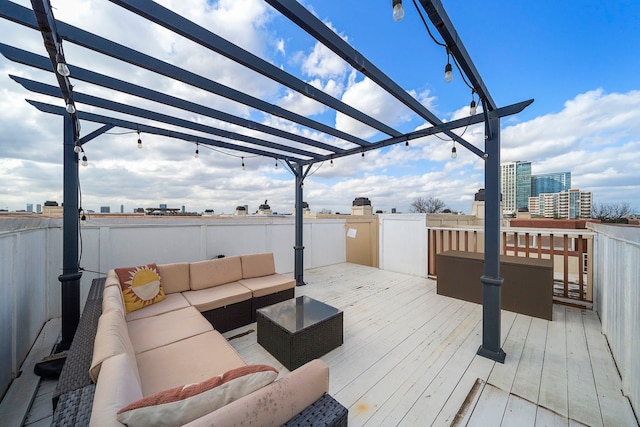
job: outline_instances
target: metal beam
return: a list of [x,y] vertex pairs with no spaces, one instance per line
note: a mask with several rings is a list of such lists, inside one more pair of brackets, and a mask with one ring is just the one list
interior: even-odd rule
[[[145,133],[159,135],[205,145],[209,145],[217,147],[251,154],[261,156],[273,158],[275,154],[262,150],[233,144],[226,142],[176,131],[168,130],[148,125],[96,114],[79,111],[77,115],[79,119],[101,124],[110,124],[117,127],[133,130],[139,130]],[[64,108],[41,102],[27,99],[27,102],[43,112],[58,115],[63,115],[67,113]],[[301,162],[303,159],[293,156],[282,156],[279,158],[295,162]]]
[[297,92],[321,103],[377,130],[391,136],[400,136],[400,132],[355,108],[350,106],[290,74],[278,67],[256,56],[223,38],[174,12],[150,0],[109,0],[112,2],[169,30],[224,56]]
[[[82,81],[160,103],[197,114],[230,123],[253,130],[269,134],[274,136],[336,153],[343,152],[342,148],[269,126],[192,102],[108,76],[79,67],[68,64],[74,79]],[[0,43],[0,51],[6,58],[19,63],[51,72],[51,67],[47,58],[24,50]]]
[[82,145],[88,142],[105,133],[114,127],[116,127],[112,124],[107,124],[102,126],[98,129],[78,139],[78,145]]
[[[189,129],[222,137],[245,142],[256,145],[302,156],[313,158],[320,154],[296,148],[216,128],[199,123],[128,105],[81,93],[76,91],[75,96],[76,101],[85,104],[150,120],[156,121],[175,126]],[[9,75],[14,80],[30,91],[51,96],[57,96],[56,87],[20,77]],[[274,153],[271,157],[280,158],[282,154]]]
[[[333,52],[370,79],[406,106],[433,125],[438,125],[443,122],[406,91],[379,69],[365,57],[303,6],[295,0],[264,0],[269,4]],[[469,148],[470,144],[461,137],[450,131],[443,132],[456,141]]]
[[[57,20],[59,34],[63,39],[86,48],[165,76],[203,90],[282,118],[353,143],[363,146],[368,146],[369,142],[329,126],[254,97],[178,67],[93,34]],[[37,30],[37,22],[32,18],[25,17],[24,9],[31,10],[10,2],[6,2],[0,10],[0,16],[22,25],[32,28]]]
[[465,47],[456,30],[446,12],[440,0],[419,0],[426,12],[430,20],[442,37],[445,43],[455,58],[476,92],[482,100],[484,108],[490,111],[497,107]]

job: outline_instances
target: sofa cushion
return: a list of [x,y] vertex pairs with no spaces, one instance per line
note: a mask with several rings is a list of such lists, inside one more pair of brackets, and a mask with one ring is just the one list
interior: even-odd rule
[[257,254],[241,255],[242,269],[242,278],[246,279],[269,275],[276,273],[273,253],[261,253]]
[[239,302],[251,299],[252,295],[251,291],[237,282],[234,282],[200,290],[184,292],[183,295],[191,305],[195,307],[201,312],[207,311],[222,307]]
[[112,309],[119,310],[124,317],[125,313],[125,305],[122,293],[119,286],[109,286],[104,288],[103,292],[102,305],[102,313],[106,312]]
[[201,334],[170,344],[137,354],[136,358],[142,386],[143,396],[148,396],[157,392],[186,384],[197,383],[235,368],[246,366],[246,364],[236,351],[219,332],[214,330]]
[[[133,360],[125,352],[111,357],[105,360],[102,365],[102,375],[96,386],[93,401],[91,416],[89,426],[94,427],[108,427],[115,426],[122,427],[122,425],[117,419],[117,411],[129,403],[138,399],[142,398],[142,392],[137,376],[137,369],[135,360]],[[81,425],[87,422],[77,419],[75,425]]]
[[173,263],[171,264],[163,264],[157,265],[158,271],[161,278],[163,288],[166,294],[187,291],[190,289],[190,268],[189,263]]
[[240,257],[235,256],[233,257],[222,258],[190,263],[190,290],[200,290],[236,281],[242,278],[242,270]]
[[181,293],[168,294],[163,301],[150,305],[125,315],[125,318],[127,322],[138,319],[155,316],[164,313],[188,307],[190,306],[189,302],[184,297]]
[[275,368],[265,365],[250,365],[228,371],[221,375],[196,384],[189,384],[162,391],[135,401],[118,411],[117,417],[120,422],[131,427],[137,426],[182,425],[198,418],[259,389],[269,384],[277,377],[278,373]]
[[188,307],[178,310],[172,311],[154,316],[130,321],[127,324],[130,339],[133,345],[135,353],[138,353],[179,341],[186,338],[213,330],[211,325],[200,313],[195,307]]
[[142,266],[128,267],[114,269],[119,279],[125,303],[126,312],[128,313],[160,301],[165,298],[165,294],[157,268],[156,264],[149,264]]
[[227,426],[280,426],[285,423],[328,392],[329,376],[328,366],[321,360],[315,359],[285,375],[276,381],[254,392],[224,406],[189,423],[184,427]]
[[283,275],[277,274],[271,274],[271,275],[240,280],[239,283],[252,291],[253,297],[259,297],[271,294],[285,290],[295,288],[296,280]]
[[135,361],[135,354],[132,343],[129,338],[127,326],[124,318],[119,310],[112,309],[103,313],[99,318],[94,343],[92,361],[89,372],[91,379],[95,382],[97,381],[101,370],[101,366],[104,361],[109,358],[116,355],[126,353]]
[[115,271],[115,269],[110,269],[107,273],[105,281],[105,288],[108,287],[116,285],[119,286],[120,282],[117,275]]

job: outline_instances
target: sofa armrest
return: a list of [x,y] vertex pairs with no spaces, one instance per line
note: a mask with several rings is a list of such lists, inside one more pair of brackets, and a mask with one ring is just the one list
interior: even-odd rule
[[187,424],[188,427],[251,425],[262,426],[280,426],[301,412],[328,392],[329,380],[329,368],[322,360],[316,359],[300,367],[272,383],[217,410]]

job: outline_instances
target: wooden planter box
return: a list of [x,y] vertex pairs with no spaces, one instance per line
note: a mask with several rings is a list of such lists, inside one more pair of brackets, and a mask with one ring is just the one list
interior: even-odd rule
[[[526,258],[500,255],[500,274],[504,281],[501,294],[501,305],[502,309],[532,316],[552,321],[553,291],[553,261],[546,259]],[[478,253],[455,251],[448,251],[437,255],[437,294],[482,304],[482,284],[479,279],[483,275],[484,265],[484,254]]]

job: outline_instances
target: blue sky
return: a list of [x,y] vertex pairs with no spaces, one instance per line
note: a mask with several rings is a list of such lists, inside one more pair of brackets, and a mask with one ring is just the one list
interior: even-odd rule
[[[596,203],[627,202],[640,211],[640,73],[640,27],[640,1],[525,2],[443,0],[443,4],[497,105],[503,106],[532,98],[536,101],[520,114],[502,119],[502,161],[529,160],[535,173],[571,171],[574,187],[593,192]],[[84,206],[92,210],[107,205],[114,211],[167,204],[197,212],[211,207],[218,213],[231,213],[236,205],[247,204],[252,211],[267,198],[274,210],[287,214],[293,207],[293,178],[281,167],[274,171],[273,159],[246,158],[247,170],[241,172],[239,154],[203,150],[196,161],[191,144],[143,135],[144,150],[135,150],[136,134],[117,135],[115,130],[85,146],[91,165],[80,170]],[[347,213],[354,197],[370,197],[375,209],[407,211],[414,198],[436,196],[453,209],[469,213],[474,192],[484,186],[482,162],[460,147],[458,159],[450,159],[451,142],[432,137],[413,143],[409,152],[399,147],[368,153],[364,161],[357,157],[337,160],[332,168],[325,163],[305,182],[305,197],[314,212],[323,209]],[[221,0],[217,2],[168,0],[159,2],[307,81],[407,133],[425,124],[396,105],[359,74],[315,44],[312,39],[260,0]],[[411,1],[404,0],[405,19],[397,24],[391,18],[391,1],[315,0],[301,2],[444,121],[467,116],[471,94],[457,73],[449,85],[442,80],[447,53],[430,39]],[[24,209],[27,204],[62,199],[61,124],[58,118],[38,112],[21,99],[38,99],[60,104],[58,100],[30,94],[6,76],[10,73],[54,83],[52,76],[25,68],[0,57],[0,168],[5,171],[0,181],[0,208]],[[382,137],[319,106],[212,55],[204,55],[195,45],[161,31],[105,0],[53,1],[57,18],[110,38],[273,102],[374,141]],[[133,82],[145,82],[200,102],[266,123],[282,125],[295,132],[309,131],[173,83],[163,78],[135,70],[67,43],[64,50],[70,63],[120,75]],[[1,41],[44,55],[40,34],[0,20]],[[467,128],[465,138],[482,148],[482,126]],[[114,96],[80,83],[76,88],[102,96]],[[96,127],[89,123],[83,125],[83,135]]]

